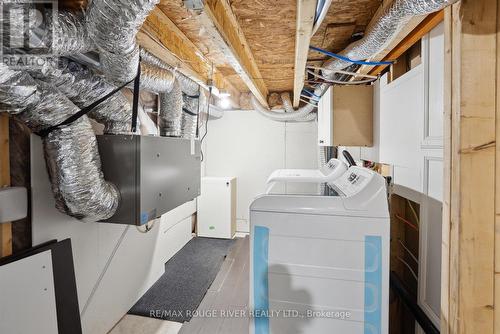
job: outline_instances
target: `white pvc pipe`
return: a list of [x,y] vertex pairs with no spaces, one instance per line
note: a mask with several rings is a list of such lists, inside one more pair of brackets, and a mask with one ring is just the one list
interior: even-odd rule
[[312,32],[311,37],[315,34],[321,25],[329,10],[332,0],[326,0],[326,1],[318,18],[313,28]]

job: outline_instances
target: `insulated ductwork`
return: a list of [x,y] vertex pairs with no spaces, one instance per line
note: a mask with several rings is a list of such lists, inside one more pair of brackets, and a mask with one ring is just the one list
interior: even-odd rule
[[[48,83],[54,86],[78,107],[83,108],[91,104],[105,96],[116,88],[105,80],[102,76],[95,75],[87,68],[73,61],[61,58],[57,67],[50,62],[45,62],[42,67],[29,69],[28,72],[35,78]],[[88,114],[89,117],[105,125],[105,133],[114,134],[129,133],[131,129],[131,120],[132,114],[130,104],[125,96],[121,92],[117,92],[94,108]]]
[[46,34],[41,38],[45,45],[51,45],[51,53],[57,55],[70,55],[78,53],[85,53],[95,49],[94,44],[90,37],[86,28],[84,19],[82,15],[64,11],[58,11],[56,14],[55,21],[51,11],[46,13],[46,21],[49,29],[45,30],[51,34],[44,33]]
[[168,93],[160,93],[160,104],[159,117],[158,121],[160,130],[160,135],[163,136],[180,137],[182,133],[182,114],[183,100],[182,91],[179,82],[175,80],[172,90]]
[[[33,28],[27,30],[29,39],[37,48],[44,47],[50,48],[50,54],[55,55],[69,55],[77,53],[84,53],[94,49],[94,44],[88,35],[84,20],[82,15],[64,11],[55,11],[49,10],[41,14],[44,16],[43,21],[45,24],[43,28]],[[30,15],[29,22],[37,22],[36,16],[37,12],[32,7],[34,3],[30,4],[23,2],[20,3],[9,3],[8,11],[12,14],[8,18],[11,31],[26,31],[25,26],[26,17],[23,14],[27,9]],[[10,45],[10,41],[4,40],[3,47]],[[4,34],[3,38],[11,38],[10,34]],[[15,14],[17,10],[20,14]],[[25,38],[22,34],[20,37]],[[4,16],[3,20],[7,19]]]
[[160,0],[93,0],[89,7],[87,17],[87,25],[90,36],[99,50],[104,73],[112,80],[119,82],[127,82],[131,80],[136,76],[139,60],[139,49],[136,43],[136,35],[149,13]]
[[296,111],[294,110],[291,102],[289,93],[282,93],[281,98],[285,109],[284,112],[280,111],[269,110],[261,105],[257,99],[253,96],[251,97],[251,101],[253,108],[264,116],[270,119],[275,121],[290,122],[300,122],[311,121],[316,119],[316,114],[312,113],[315,107],[311,105],[307,105],[303,107]]
[[[403,26],[414,16],[425,15],[441,10],[459,0],[395,0],[384,12],[376,22],[370,26],[362,39],[349,45],[341,54],[346,57],[353,60],[363,60],[371,58],[381,52],[392,41]],[[281,121],[296,120],[301,117],[307,117],[316,108],[309,104],[292,113],[276,113],[265,108],[257,101],[253,97],[252,102],[255,109],[267,117],[276,120]],[[333,78],[335,70],[340,70],[348,67],[352,63],[337,59],[331,59],[323,64],[323,75],[328,78]],[[328,88],[330,84],[320,84],[314,91],[315,95],[322,96]]]
[[[56,207],[61,211],[76,218],[88,221],[96,221],[110,218],[115,212],[119,203],[119,194],[113,185],[104,180],[95,136],[88,118],[84,116],[72,123],[55,130],[47,135],[43,140],[46,162],[56,203]],[[0,99],[2,108],[20,119],[35,133],[60,123],[79,110],[72,102],[56,89],[45,83],[33,79],[28,73],[9,69],[5,64],[0,63]]]
[[[386,8],[378,20],[372,25],[368,27],[364,37],[360,40],[349,45],[341,54],[352,60],[363,60],[371,58],[381,52],[396,36],[404,25],[413,17],[421,15],[426,15],[441,10],[458,1],[456,0],[395,0],[391,5]],[[336,59],[331,59],[322,66],[329,70],[339,70],[351,65],[351,63]],[[331,76],[332,71],[323,71],[324,76]]]
[[181,137],[189,139],[193,139],[196,138],[196,133],[198,114],[198,108],[197,110],[198,103],[198,99],[194,99],[187,97],[183,97],[184,103],[183,111],[181,121]]
[[175,79],[174,75],[171,71],[163,69],[145,62],[141,62],[141,74],[140,87],[149,91],[158,93],[169,92],[172,90],[174,83]]
[[[177,89],[173,90],[168,94],[161,94],[160,99],[160,133],[169,136],[179,136],[192,139],[196,137],[196,131],[198,123],[198,114],[206,106],[206,99],[204,94],[197,83],[183,75],[161,60],[145,50],[141,48],[142,65],[146,64],[170,73],[174,72],[175,80],[179,86],[181,92],[182,104],[179,104],[179,92]],[[173,106],[168,106],[169,101],[174,101]],[[178,111],[180,105],[182,112]]]
[[181,86],[182,92],[188,95],[193,96],[198,94],[199,86],[196,82],[190,79],[181,73],[177,72],[175,69],[147,51],[143,49],[141,49],[140,53],[143,65],[145,63],[153,65],[161,69],[169,71],[173,73],[175,77],[179,82]]
[[197,129],[199,118],[199,114],[206,109],[206,100],[204,92],[200,90],[199,94],[194,97],[183,93],[183,100],[184,104],[183,108],[181,130],[183,138],[191,139],[195,139],[197,134]]

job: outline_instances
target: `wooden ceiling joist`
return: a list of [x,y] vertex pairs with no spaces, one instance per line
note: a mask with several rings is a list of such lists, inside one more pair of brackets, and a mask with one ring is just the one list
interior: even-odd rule
[[[444,20],[444,11],[440,11],[428,15],[412,32],[408,35],[393,49],[381,60],[386,61],[393,61],[399,58],[399,57],[427,34],[440,23]],[[381,73],[388,65],[382,65],[374,68],[369,71],[369,75],[377,75]]]
[[305,72],[306,65],[309,52],[309,48],[314,22],[316,7],[316,0],[297,0],[297,22],[296,27],[295,50],[294,84],[293,101],[293,106],[298,107],[299,105],[301,92],[304,86]]
[[204,58],[202,53],[198,49],[185,35],[159,8],[155,8],[148,17],[137,36],[137,41],[141,46],[185,75],[204,86],[211,80],[217,88],[226,90],[231,93],[231,100],[234,107],[238,106],[240,94],[210,62]]
[[225,54],[228,61],[250,90],[254,94],[261,104],[268,107],[267,98],[269,93],[250,48],[228,1],[226,0],[206,0],[203,12],[198,16],[207,32]]

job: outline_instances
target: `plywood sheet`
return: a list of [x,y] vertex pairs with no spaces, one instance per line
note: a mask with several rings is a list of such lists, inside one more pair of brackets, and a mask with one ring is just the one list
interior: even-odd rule
[[236,16],[253,53],[262,76],[267,86],[270,91],[288,91],[293,90],[295,47],[296,13],[296,2],[287,0],[257,0],[253,1],[243,0],[230,0],[231,6]]
[[[168,17],[187,37],[200,51],[204,58],[208,59],[216,68],[222,72],[226,72],[232,69],[225,55],[220,48],[208,34],[199,18],[199,13],[195,11],[187,9],[183,4],[183,0],[162,0],[158,6]],[[226,78],[241,92],[249,91],[247,87],[234,71]]]
[[[293,91],[295,49],[296,11],[296,1],[282,0],[229,0],[231,8],[235,15],[252,52],[263,79],[270,92]],[[310,43],[336,52],[340,51],[349,44],[354,33],[363,32],[383,0],[334,0],[325,19]],[[206,58],[213,62],[215,66],[224,73],[230,66],[224,54],[208,35],[199,20],[199,13],[186,9],[182,0],[162,0],[159,7],[176,25],[200,50]],[[228,79],[237,88],[244,92],[249,90],[237,75],[229,74]],[[310,52],[307,59],[325,60],[325,56],[318,53]]]
[[[311,45],[321,47],[333,52],[338,52],[344,49],[350,43],[352,35],[356,33],[364,32],[367,26],[381,4],[382,0],[333,0],[327,15],[316,33],[311,40]],[[317,52],[309,52],[309,60],[325,59],[328,58]]]

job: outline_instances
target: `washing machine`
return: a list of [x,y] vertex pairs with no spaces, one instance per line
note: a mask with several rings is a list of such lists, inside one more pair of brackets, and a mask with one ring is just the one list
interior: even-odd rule
[[265,194],[254,200],[250,208],[250,301],[249,310],[252,317],[250,324],[250,334],[308,333],[313,334],[388,334],[389,264],[389,249],[390,229],[386,181],[380,174],[362,167],[352,166],[341,176],[328,184],[329,194]]
[[333,181],[339,177],[347,170],[347,166],[343,161],[333,158],[328,161],[326,165],[319,169],[280,169],[273,172],[266,181],[267,186],[266,193],[269,194],[277,183],[283,182],[300,183],[325,183]]

